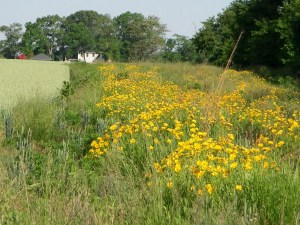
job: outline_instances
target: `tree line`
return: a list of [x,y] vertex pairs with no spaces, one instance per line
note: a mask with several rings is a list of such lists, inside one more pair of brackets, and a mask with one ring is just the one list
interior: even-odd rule
[[57,60],[76,57],[78,52],[88,50],[94,50],[101,53],[104,58],[119,61],[135,61],[151,59],[170,62],[185,61],[196,63],[208,63],[216,65],[225,66],[239,35],[244,32],[232,61],[235,66],[242,67],[260,65],[272,67],[288,67],[299,70],[300,66],[300,0],[235,0],[219,14],[204,21],[202,26],[192,38],[177,34],[169,38],[164,38],[167,31],[166,25],[160,23],[159,18],[155,16],[146,17],[139,13],[127,12],[111,19],[110,15],[103,15],[93,11],[79,11],[66,17],[56,15],[39,18],[34,22],[25,23],[25,32],[22,31],[22,25],[17,23],[0,27],[0,31],[5,34],[6,40],[0,42],[0,52],[7,58],[13,58],[18,50],[30,56],[39,53],[45,53]]
[[233,59],[234,64],[241,67],[263,65],[271,67],[282,67],[286,66],[298,70],[300,69],[300,0],[235,0],[221,13],[218,16],[210,18],[203,23],[203,27],[194,35],[193,42],[196,47],[200,61],[211,63],[218,65],[225,65],[238,38],[241,32],[244,32]]
[[[78,53],[88,50],[92,50],[100,53],[105,60],[111,59],[117,61],[135,61],[146,60],[150,58],[161,54],[165,46],[165,34],[167,31],[166,25],[160,23],[159,18],[155,16],[150,16],[146,17],[139,13],[126,12],[112,19],[109,14],[103,15],[91,10],[86,11],[82,10],[70,15],[66,17],[61,17],[57,15],[53,15],[37,18],[35,22],[27,22],[25,25],[25,31],[23,32],[22,25],[18,23],[14,23],[8,26],[1,26],[0,31],[4,33],[6,39],[0,43],[0,51],[5,58],[15,58],[16,52],[21,52],[29,56],[29,57],[40,53],[46,54],[56,60],[62,60],[66,58],[76,58]],[[191,47],[192,41],[188,38],[181,35],[176,35],[171,47],[174,48],[182,42],[187,42]],[[181,60],[181,57],[175,56],[170,60]],[[182,51],[179,47],[177,51]]]
[[25,54],[30,56],[40,53],[45,53],[54,59],[59,60],[66,58],[76,58],[78,52],[90,50],[101,52],[104,58],[110,58],[121,61],[142,60],[147,58],[151,54],[156,51],[163,45],[164,41],[163,37],[166,31],[166,26],[160,23],[158,18],[154,16],[144,17],[142,14],[126,12],[112,19],[109,15],[103,15],[91,10],[87,11],[79,11],[66,17],[61,17],[57,15],[52,15],[39,18],[34,22],[27,22],[25,25],[25,32],[23,33],[21,24],[15,23],[8,26],[1,26],[0,31],[5,32],[6,40],[2,41],[1,50],[2,54],[7,58],[14,58],[16,52],[21,51]]

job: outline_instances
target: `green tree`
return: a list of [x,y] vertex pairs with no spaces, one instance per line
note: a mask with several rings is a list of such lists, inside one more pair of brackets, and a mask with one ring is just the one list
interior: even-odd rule
[[286,65],[293,67],[298,70],[300,69],[300,60],[299,62],[300,56],[300,0],[293,0],[285,2],[282,8],[280,8],[280,13],[281,17],[278,21],[278,31],[282,40],[284,41],[284,45],[282,47],[282,62]]
[[1,49],[0,49],[3,55],[7,58],[15,58],[16,54],[20,49],[20,43],[22,35],[22,25],[19,23],[14,23],[8,26],[2,25],[4,26],[0,26],[0,32],[3,32],[6,38],[1,44]]
[[166,41],[165,46],[161,55],[164,61],[175,62],[179,62],[181,60],[181,56],[180,55],[176,50],[176,40],[173,38],[168,38]]
[[26,29],[23,35],[21,43],[21,48],[24,53],[29,56],[31,56],[40,53],[47,53],[46,44],[46,38],[42,31],[39,27],[37,23],[33,23],[29,22],[25,24],[25,27]]
[[46,46],[48,55],[52,57],[54,52],[59,50],[62,44],[62,34],[63,36],[62,26],[64,19],[57,15],[52,15],[54,16],[48,16],[40,18],[39,17],[36,21],[46,38]]
[[212,17],[207,20],[208,21],[203,22],[203,26],[196,34],[193,39],[194,44],[196,47],[196,51],[198,52],[198,56],[200,61],[206,63],[215,63],[222,62],[218,64],[220,64],[225,60],[221,58],[221,57],[223,49],[222,46],[221,38],[221,34],[219,31],[219,25],[216,19],[217,18]]
[[105,16],[99,15],[96,11],[90,10],[80,10],[82,11],[78,11],[73,14],[72,14],[67,17],[66,18],[66,24],[81,24],[88,28],[90,34],[95,40],[99,35],[99,34],[101,31],[100,20],[104,19]]
[[[250,64],[255,65],[265,65],[269,66],[276,67],[281,65],[280,54],[280,49],[283,44],[277,31],[276,32],[277,21],[280,15],[279,16],[278,8],[283,5],[283,0],[259,0],[254,1],[249,1],[247,11],[246,9],[242,22],[239,27],[244,28],[245,34],[243,38],[245,40],[239,51],[245,53],[241,56],[245,59],[239,63],[243,64],[248,65]],[[236,57],[239,57],[238,53]]]
[[150,55],[156,52],[161,49],[164,44],[164,37],[166,30],[166,26],[160,23],[158,18],[154,16],[145,17],[139,13],[135,13],[127,12],[120,15],[114,19],[117,31],[117,36],[122,43],[121,50],[121,57],[123,61],[143,60],[147,59]]
[[114,22],[109,15],[101,15],[101,13],[98,17],[98,30],[96,38],[96,50],[97,50],[102,54],[105,59],[109,59],[118,60],[120,59],[120,49],[121,43],[118,39],[116,35],[116,28],[114,24]]
[[66,19],[66,26],[70,26],[72,24],[80,24],[86,28],[85,30],[88,34],[85,35],[86,37],[89,36],[93,38],[94,42],[92,50],[98,51],[100,53],[107,59],[110,58],[118,60],[120,56],[120,42],[116,36],[116,29],[113,21],[109,15],[105,15],[99,14],[95,11],[89,10],[82,10],[70,15]]
[[276,31],[277,21],[279,17],[278,7],[283,5],[284,0],[235,0],[233,3],[215,18],[211,18],[204,22],[202,27],[196,34],[193,39],[202,60],[221,65],[225,65],[241,31],[245,31],[239,44],[233,60],[235,64],[243,66],[252,65],[257,65],[280,66],[281,62],[280,58],[281,56],[280,49],[283,43],[278,32]]
[[62,44],[62,39],[63,33],[62,26],[64,19],[57,15],[50,15],[43,17],[39,18],[33,23],[29,22],[25,24],[26,31],[25,32],[22,39],[22,48],[25,53],[29,54],[45,53],[54,58],[54,55],[59,52]]
[[65,30],[65,34],[63,38],[63,46],[65,46],[61,49],[63,58],[64,57],[71,58],[77,58],[77,53],[95,48],[95,41],[93,37],[86,26],[85,26],[81,23],[71,23],[73,24],[69,24],[64,28]]
[[4,52],[5,46],[5,40],[0,40],[0,57],[3,57],[2,53]]
[[181,61],[183,62],[187,62],[187,61],[191,62],[195,62],[197,57],[196,50],[196,49],[192,41],[192,40],[185,36],[176,34],[171,38],[167,39],[163,53],[163,57],[166,61],[175,62]]

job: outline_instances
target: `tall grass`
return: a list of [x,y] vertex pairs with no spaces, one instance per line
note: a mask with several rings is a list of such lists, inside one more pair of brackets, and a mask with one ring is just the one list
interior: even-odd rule
[[[38,98],[25,101],[14,108],[9,115],[2,115],[2,142],[0,159],[1,163],[0,170],[0,224],[298,224],[300,217],[300,203],[297,198],[300,194],[299,153],[299,144],[289,136],[285,136],[286,145],[267,157],[278,162],[281,166],[266,170],[255,164],[252,170],[246,171],[242,168],[232,171],[231,175],[224,179],[219,177],[207,177],[199,183],[189,169],[189,160],[184,161],[188,164],[176,173],[171,167],[162,172],[157,171],[153,165],[156,161],[163,165],[163,159],[172,154],[180,159],[174,150],[178,148],[175,138],[170,144],[164,143],[165,131],[151,131],[152,138],[139,133],[125,134],[114,144],[110,138],[107,153],[99,157],[88,154],[92,141],[107,134],[112,134],[123,124],[137,124],[132,121],[142,108],[137,108],[140,102],[151,101],[144,96],[136,101],[131,98],[129,104],[125,101],[115,101],[112,109],[116,110],[118,106],[127,106],[112,114],[104,107],[95,106],[119,91],[125,95],[129,89],[131,76],[140,81],[146,72],[158,66],[156,77],[151,79],[159,90],[165,90],[159,95],[155,95],[155,89],[147,83],[143,86],[152,90],[149,95],[159,99],[164,96],[170,102],[178,93],[168,91],[169,86],[181,94],[177,99],[184,105],[183,96],[187,93],[189,98],[199,92],[203,93],[197,100],[206,101],[200,108],[204,113],[198,115],[209,118],[213,115],[216,120],[212,126],[207,120],[197,121],[197,128],[206,130],[209,136],[217,143],[224,143],[223,139],[217,140],[222,135],[227,134],[229,126],[235,139],[228,144],[241,145],[246,149],[253,145],[261,132],[266,132],[259,124],[251,123],[250,117],[238,122],[238,114],[242,115],[243,110],[237,111],[230,106],[236,102],[241,105],[241,98],[245,100],[244,107],[250,107],[255,103],[257,108],[269,110],[273,103],[268,96],[272,95],[275,87],[264,82],[249,72],[240,72],[232,71],[226,75],[220,96],[230,100],[232,96],[236,97],[223,110],[225,119],[232,118],[233,128],[220,118],[218,113],[210,114],[210,101],[220,100],[212,97],[217,87],[222,69],[205,65],[195,66],[184,64],[149,64],[139,65],[140,70],[134,65],[116,65],[115,78],[112,83],[107,83],[107,78],[97,70],[100,65],[72,64],[70,70],[70,83],[65,83],[57,99]],[[296,105],[297,93],[289,93],[289,97],[279,96],[278,103],[284,103],[287,109],[282,108],[288,117],[300,108]],[[182,121],[188,117],[183,113],[186,109],[179,104],[173,113],[165,114],[159,119],[152,121],[157,125],[173,116]],[[193,127],[186,122],[181,130],[187,134],[181,141],[187,145]],[[9,137],[5,137],[5,118],[12,118],[13,132]],[[231,95],[242,83],[250,83],[252,88],[240,90],[238,97]],[[213,183],[213,190],[210,195],[206,189],[200,190],[202,182],[209,182]],[[135,92],[130,94],[136,98],[139,86],[135,86]],[[175,122],[170,120],[168,126],[175,126]],[[113,85],[127,84],[118,89]],[[241,185],[242,190],[235,189],[237,184]],[[159,142],[155,143],[153,138],[157,138]],[[126,67],[134,69],[124,71]],[[149,150],[151,144],[155,150]],[[113,92],[107,92],[113,87]],[[123,151],[117,147],[124,147]],[[103,65],[108,68],[112,65]],[[117,123],[116,128],[112,126]]]

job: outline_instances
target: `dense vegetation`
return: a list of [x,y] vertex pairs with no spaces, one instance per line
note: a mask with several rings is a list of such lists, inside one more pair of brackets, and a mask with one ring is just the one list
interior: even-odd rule
[[278,86],[271,85],[251,72],[228,70],[225,74],[221,68],[204,65],[176,64],[110,64],[96,65],[72,64],[70,82],[63,85],[60,96],[51,101],[39,98],[22,102],[9,113],[2,112],[0,182],[0,224],[232,224],[299,224],[300,205],[299,142],[300,117],[299,95],[288,82]]
[[225,65],[232,50],[232,47],[238,39],[239,34],[243,31],[243,35],[234,59],[234,63],[241,66],[258,65],[277,67],[285,65],[299,69],[299,52],[300,18],[299,14],[300,0],[278,0],[274,1],[268,0],[236,0],[231,3],[229,7],[216,17],[213,17],[204,22],[203,26],[195,36],[194,41],[200,54],[200,58],[204,61],[221,65]]
[[25,24],[26,31],[22,34],[22,25],[17,23],[7,26],[2,26],[0,30],[5,34],[6,40],[2,42],[0,49],[4,56],[8,58],[14,58],[17,51],[21,51],[27,55],[31,56],[40,53],[44,53],[57,60],[61,60],[67,58],[77,58],[77,53],[83,51],[90,50],[100,52],[105,59],[110,59],[122,61],[137,60],[142,60],[146,58],[151,54],[161,48],[164,41],[163,37],[166,31],[165,25],[160,24],[159,19],[154,16],[145,17],[139,13],[134,13],[126,12],[112,19],[109,15],[103,15],[93,11],[79,11],[64,18],[57,15],[46,16],[38,19],[34,22],[29,22]]
[[139,13],[126,12],[112,19],[109,15],[103,15],[93,11],[79,11],[66,17],[62,18],[57,15],[52,15],[39,18],[34,22],[25,23],[26,32],[22,33],[22,25],[17,23],[1,27],[0,31],[4,32],[6,39],[0,43],[0,51],[5,57],[14,58],[17,51],[21,51],[30,56],[39,53],[45,53],[58,60],[76,57],[77,52],[88,50],[94,50],[101,53],[105,59],[111,59],[115,61],[130,61],[151,60],[175,62],[204,62],[224,67],[241,32],[243,34],[233,59],[233,65],[239,68],[265,66],[276,68],[288,68],[296,75],[300,68],[300,18],[299,14],[300,8],[300,0],[234,0],[228,7],[215,17],[207,19],[197,33],[191,38],[178,34],[166,39],[167,26],[160,23],[159,18],[152,16],[146,17]]
[[[0,53],[7,58],[14,58],[16,52],[21,51],[30,56],[39,53],[45,53],[57,60],[75,57],[78,51],[93,50],[101,52],[104,58],[127,62],[147,60],[184,63],[107,63],[88,65],[84,63],[70,64],[70,80],[63,82],[58,96],[52,99],[39,96],[28,99],[22,99],[10,110],[0,110],[0,224],[238,224],[300,224],[300,160],[300,93],[289,77],[278,77],[277,85],[271,84],[251,71],[224,70],[220,67],[194,63],[201,62],[225,66],[238,37],[242,32],[242,37],[233,59],[233,66],[239,68],[250,67],[258,69],[262,76],[275,76],[265,66],[277,69],[286,68],[294,73],[299,70],[300,44],[300,0],[235,0],[217,17],[209,18],[192,39],[178,34],[165,40],[166,25],[161,25],[157,17],[127,12],[114,18],[91,11],[80,11],[63,18],[56,15],[43,17],[25,24],[26,31],[22,33],[22,25],[17,23],[0,27],[0,31],[4,32],[6,40],[0,42]],[[0,89],[0,96],[6,97],[17,89],[6,85]],[[4,60],[12,64],[7,67],[15,75],[20,73],[12,61]],[[36,77],[26,77],[28,82],[36,82]],[[8,72],[3,69],[1,74],[7,78]],[[35,62],[44,68],[34,70],[45,70],[44,64]]]

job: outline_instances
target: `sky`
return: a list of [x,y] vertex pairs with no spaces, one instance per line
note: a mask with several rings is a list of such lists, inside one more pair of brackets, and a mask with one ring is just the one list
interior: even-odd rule
[[[153,15],[159,17],[162,24],[166,24],[168,31],[166,36],[170,37],[174,34],[178,34],[192,37],[196,32],[202,26],[202,22],[210,17],[218,14],[230,4],[233,0],[30,0],[22,1],[2,0],[1,4],[0,25],[9,25],[15,22],[20,23],[24,25],[27,22],[34,22],[37,18],[49,15],[67,16],[80,10],[92,10],[96,11],[100,14],[108,14],[114,17],[128,11],[133,12],[141,13],[145,16]],[[3,39],[3,34],[0,34],[0,39]]]

